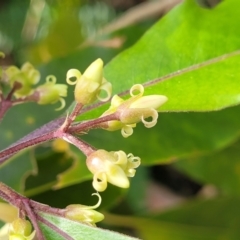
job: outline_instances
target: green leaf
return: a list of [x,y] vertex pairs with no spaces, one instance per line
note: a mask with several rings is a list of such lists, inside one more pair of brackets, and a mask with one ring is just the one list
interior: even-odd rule
[[[238,24],[240,17],[238,10],[240,3],[236,0],[223,1],[212,10],[200,8],[194,1],[188,0],[179,5],[172,10],[144,34],[142,38],[133,46],[120,54],[111,61],[105,68],[105,76],[107,80],[113,83],[114,93],[121,93],[126,95],[131,86],[137,83],[145,84],[145,94],[159,94],[166,95],[169,99],[167,103],[162,106],[161,111],[204,111],[217,110],[240,103],[239,91],[239,82],[240,74],[238,70],[239,66],[240,52],[239,53],[240,44],[238,40],[240,31]],[[94,105],[86,110],[86,116],[82,116],[82,119],[99,116],[106,107],[95,109],[97,105]]]
[[134,217],[120,216],[108,214],[104,214],[106,218],[104,222],[110,225],[135,228],[142,239],[147,240],[159,240],[157,239],[166,240],[184,240],[188,239],[201,240],[214,240],[225,239],[238,240],[240,236],[239,230],[240,216],[239,198],[231,199],[228,198],[224,199],[217,198],[219,199],[207,200],[201,200],[189,202],[172,210],[159,214],[155,213],[145,217]]
[[[26,188],[24,194],[28,196],[39,194],[42,192],[52,189],[57,182],[57,175],[60,174],[65,171],[71,166],[73,161],[71,157],[67,154],[58,152],[60,153],[52,152],[49,148],[48,151],[44,154],[36,154],[37,173],[33,174],[35,175],[30,176],[26,179],[25,188]],[[39,149],[38,152],[40,151]]]
[[234,196],[240,196],[239,190],[240,186],[240,161],[240,142],[239,140],[231,145],[223,149],[205,156],[198,157],[186,159],[182,159],[173,165],[194,179],[205,184],[213,184],[224,194]]
[[1,150],[29,133],[37,128],[42,125],[58,116],[60,113],[55,111],[56,105],[40,106],[35,103],[27,103],[25,104],[20,104],[11,108],[6,114],[2,121],[0,125],[1,138],[0,139],[0,146]]
[[[104,230],[100,228],[92,227],[85,224],[80,223],[63,218],[54,216],[47,214],[43,213],[45,214],[40,214],[47,220],[55,225],[60,229],[69,235],[75,240],[94,240],[99,239],[106,240],[136,240],[136,238],[135,238],[114,232],[108,230]],[[63,240],[66,239],[62,237],[51,229],[45,225],[41,223],[40,226],[44,234],[47,239],[56,239]]]
[[6,184],[17,191],[21,193],[23,193],[23,192],[25,188],[25,181],[28,176],[37,172],[35,160],[33,156],[32,157],[32,152],[28,150],[24,150],[19,153],[11,158],[4,164],[0,165],[0,182],[2,182]]
[[92,175],[88,169],[86,165],[86,157],[81,153],[79,149],[78,150],[75,146],[71,146],[71,157],[72,157],[74,162],[73,162],[72,166],[62,173],[58,175],[58,180],[54,187],[56,189],[83,182],[92,178]]
[[12,48],[16,48],[21,44],[22,40],[22,30],[23,28],[26,15],[29,5],[29,1],[10,1],[12,2],[8,2],[1,7],[0,16],[0,51],[4,51],[3,52],[12,50]]

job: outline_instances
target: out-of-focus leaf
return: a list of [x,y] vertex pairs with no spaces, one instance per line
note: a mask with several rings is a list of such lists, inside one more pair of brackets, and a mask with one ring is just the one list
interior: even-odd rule
[[116,225],[136,229],[142,239],[147,240],[156,240],[160,239],[165,240],[188,240],[192,239],[201,240],[217,240],[222,238],[225,239],[237,240],[240,236],[239,227],[240,217],[239,198],[233,199],[216,199],[208,201],[194,201],[191,203],[187,203],[183,206],[173,210],[160,214],[156,214],[146,217],[128,217],[105,214],[106,218],[104,222],[110,225]]
[[[106,230],[104,230],[100,228],[92,227],[85,224],[74,222],[76,221],[71,221],[67,219],[46,214],[42,214],[43,217],[73,238],[75,240],[94,240],[98,239],[111,240],[136,240],[136,238],[135,238],[114,232]],[[47,226],[40,223],[40,226],[44,234],[47,239],[56,239],[63,240],[65,239],[48,227]]]
[[55,153],[50,151],[52,150],[49,150],[49,152],[45,154],[40,155],[36,155],[36,157],[38,168],[38,173],[33,176],[29,176],[26,180],[25,195],[30,196],[35,195],[53,188],[57,181],[57,175],[65,171],[70,167],[73,161],[71,157],[67,154],[61,153]]
[[221,190],[225,194],[233,196],[240,196],[239,190],[240,188],[240,144],[239,139],[237,142],[223,149],[205,156],[197,157],[193,157],[188,159],[184,159],[173,164],[179,169],[184,172],[191,177],[203,183],[213,184]]
[[1,138],[0,139],[0,148],[2,149],[6,147],[27,134],[34,130],[48,121],[53,119],[61,113],[55,111],[54,109],[60,105],[55,104],[46,106],[45,105],[41,106],[34,103],[28,103],[26,104],[22,104],[15,106],[9,110],[0,125]]
[[36,173],[36,165],[35,160],[31,152],[27,150],[24,150],[11,158],[4,164],[0,165],[0,182],[2,182],[6,184],[17,191],[21,193],[24,191],[25,185],[25,181],[28,176]]
[[42,26],[40,24],[39,30],[45,31],[46,37],[39,40],[37,44],[33,44],[27,47],[24,54],[28,53],[28,60],[35,63],[47,62],[55,58],[60,56],[64,56],[75,50],[83,40],[82,31],[82,27],[80,21],[78,17],[78,13],[81,2],[77,1],[67,1],[60,4],[56,2],[51,6],[46,4],[45,9],[43,13]]
[[22,36],[21,36],[24,23],[29,4],[30,1],[6,1],[4,7],[4,2],[0,10],[0,51],[7,52],[12,50],[18,46],[22,40]]
[[[140,214],[143,212],[147,211],[146,205],[146,201],[145,201],[147,194],[147,190],[149,178],[149,172],[147,168],[142,166],[140,166],[137,170],[135,176],[130,180],[131,182],[130,187],[126,195],[126,201],[131,210],[132,211],[137,214],[139,215]],[[138,190],[141,189],[141,191]]]
[[71,167],[62,173],[58,175],[58,179],[56,184],[55,184],[54,188],[57,189],[82,182],[88,180],[92,178],[92,175],[88,169],[86,165],[86,158],[80,151],[80,150],[75,147],[71,146],[71,158],[72,156],[74,162],[73,163]]

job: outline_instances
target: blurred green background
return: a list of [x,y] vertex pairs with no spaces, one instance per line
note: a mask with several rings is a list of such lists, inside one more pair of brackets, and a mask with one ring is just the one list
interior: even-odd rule
[[[103,202],[99,210],[105,213],[105,220],[97,226],[120,232],[146,240],[184,240],[234,240],[240,239],[240,171],[239,152],[240,148],[239,137],[239,107],[229,104],[228,108],[219,111],[197,112],[166,111],[160,114],[158,126],[149,130],[139,125],[134,131],[134,135],[128,139],[123,139],[118,132],[106,132],[99,130],[91,132],[83,138],[95,146],[109,150],[123,150],[142,157],[142,163],[131,183],[130,189],[124,190],[109,185],[107,191],[101,194]],[[163,19],[163,24],[171,24],[175,28],[180,28],[168,12],[182,1],[107,0],[103,1],[77,0],[2,0],[0,4],[0,50],[6,54],[5,58],[0,60],[2,66],[16,65],[20,66],[27,60],[40,70],[43,82],[47,75],[54,74],[60,83],[65,83],[65,76],[68,69],[76,68],[82,71],[94,60],[100,56],[106,64],[127,49],[132,47],[144,34],[149,29],[164,16],[170,16]],[[96,199],[90,195],[94,192],[91,184],[92,178],[84,163],[84,157],[78,150],[71,146],[64,152],[55,150],[52,143],[46,143],[38,147],[22,152],[0,167],[0,180],[33,199],[57,207],[64,207],[69,204],[76,203],[90,205],[95,204]],[[3,149],[22,137],[51,120],[59,117],[66,110],[55,112],[56,105],[40,106],[33,103],[15,106],[7,114],[1,123],[0,149]],[[192,52],[205,53],[211,58],[215,57],[214,53],[220,49],[228,53],[227,47],[223,49],[224,42],[213,42],[210,49],[190,49],[190,57],[184,52],[178,59],[187,59],[193,56]],[[181,20],[191,14],[191,27],[197,31],[201,22],[201,15],[193,14],[194,8],[181,11],[181,7],[175,12]],[[207,14],[219,14],[214,9],[219,1],[190,1]],[[124,91],[125,78],[117,82],[116,79],[107,79],[119,86],[116,91]],[[73,100],[73,87],[69,87],[67,102],[68,107]],[[229,9],[240,7],[237,1],[229,1]],[[155,32],[156,38],[165,41],[165,36]],[[174,35],[169,34],[168,44],[175,41]],[[136,59],[143,54],[142,49],[137,53],[135,48]],[[179,63],[174,59],[169,65],[170,73],[172,65]],[[111,64],[106,69],[107,75],[111,75]],[[240,33],[236,31],[235,40],[239,42]],[[161,52],[154,52],[155,46],[151,46],[155,55],[161,56]],[[240,18],[235,19],[233,15],[231,21],[239,23]],[[122,68],[131,63],[127,61],[122,63]],[[236,43],[233,50],[239,49],[239,43]],[[184,33],[181,33],[182,40],[185,45]],[[213,23],[207,21],[206,28]],[[146,66],[150,60],[146,59]]]

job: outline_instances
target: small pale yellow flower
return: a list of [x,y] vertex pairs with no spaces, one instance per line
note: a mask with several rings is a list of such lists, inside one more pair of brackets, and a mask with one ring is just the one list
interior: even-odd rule
[[[79,103],[83,104],[84,105],[89,104],[93,102],[97,99],[101,101],[106,101],[110,99],[112,90],[112,85],[108,82],[106,80],[103,76],[103,62],[100,58],[96,60],[95,60],[85,71],[82,75],[79,70],[75,69],[70,69],[67,73],[67,83],[71,85],[76,85],[74,93],[75,95],[75,100]],[[102,97],[101,98],[100,93],[102,90],[106,93],[106,97]]]
[[14,92],[14,96],[17,98],[24,97],[30,95],[32,92],[32,86],[38,83],[40,79],[40,72],[33,67],[29,62],[27,62],[22,65],[21,69],[20,69],[15,66],[11,66],[6,69],[5,72],[11,86],[13,86],[15,82],[17,82],[22,85],[21,86],[19,89]]
[[[116,95],[114,95],[111,101],[111,105],[109,109],[102,114],[102,117],[113,113],[117,113],[119,117],[119,121],[117,120],[109,121],[106,130],[113,131],[120,129],[122,129],[122,134],[125,138],[129,136],[133,133],[133,129],[137,123],[141,121],[145,126],[145,127],[150,128],[156,125],[158,117],[158,111],[157,113],[158,108],[162,105],[167,101],[167,97],[162,95],[155,95],[143,96],[144,92],[144,87],[140,84],[135,84],[130,90],[131,98],[125,100]],[[147,121],[146,118],[151,118],[151,121]],[[137,90],[138,94],[134,94]]]
[[108,152],[104,150],[97,150],[87,157],[87,165],[88,169],[94,174],[93,181],[93,186],[98,192],[104,191],[107,187],[107,182],[122,188],[128,188],[130,184],[128,177],[134,177],[136,169],[140,164],[140,157],[135,157],[131,154],[126,155],[123,151],[112,152]]
[[104,219],[104,215],[93,209],[95,209],[100,206],[102,199],[101,201],[101,197],[98,192],[91,195],[97,195],[99,199],[98,203],[96,205],[92,206],[88,206],[77,204],[72,204],[66,207],[65,217],[72,220],[83,222],[93,225],[95,225],[95,223],[103,220]]
[[49,75],[46,79],[46,83],[43,83],[45,84],[39,86],[35,89],[35,93],[38,93],[38,96],[39,98],[37,102],[42,105],[45,104],[52,104],[57,102],[58,101],[62,102],[61,103],[61,106],[57,109],[55,110],[61,110],[65,105],[65,100],[62,98],[67,96],[67,85],[65,84],[56,84],[56,77],[52,75]]

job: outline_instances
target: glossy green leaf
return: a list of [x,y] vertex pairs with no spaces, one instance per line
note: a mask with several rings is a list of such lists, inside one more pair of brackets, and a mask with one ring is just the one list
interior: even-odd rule
[[[205,111],[216,110],[239,104],[239,81],[240,75],[239,70],[240,54],[239,50],[240,44],[238,40],[240,32],[238,24],[240,17],[238,12],[239,2],[235,0],[224,1],[211,10],[202,8],[193,1],[188,0],[177,6],[161,19],[149,30],[145,34],[134,46],[124,51],[112,60],[105,68],[105,78],[113,83],[114,93],[121,93],[126,94],[132,85],[138,83],[145,84],[145,94],[162,94],[168,97],[168,102],[161,107],[161,111]],[[83,118],[99,116],[105,107],[95,109],[94,104],[87,112]]]
[[[111,240],[136,240],[136,238],[135,238],[114,232],[108,230],[104,230],[100,228],[92,227],[85,224],[79,223],[62,218],[46,214],[42,214],[42,216],[50,222],[57,226],[60,229],[69,235],[75,240],[94,240],[98,239]],[[56,239],[63,240],[65,239],[48,227],[46,225],[40,224],[42,230],[44,234],[47,239]]]
[[194,179],[205,184],[214,184],[223,194],[235,196],[240,196],[239,190],[240,186],[240,144],[239,140],[231,145],[223,149],[205,156],[198,157],[180,160],[179,162],[175,163],[176,167]]
[[[166,111],[214,110],[239,103],[238,83],[239,75],[239,51],[235,55],[230,53],[238,50],[240,46],[238,41],[239,31],[238,22],[240,18],[237,9],[239,2],[235,0],[225,1],[212,10],[200,8],[194,1],[186,1],[175,8],[150,29],[134,46],[121,54],[110,63],[106,68],[106,78],[110,80],[113,79],[115,88],[123,90],[127,90],[133,83],[145,83],[148,87],[146,93],[157,93],[167,95],[169,100],[162,109]],[[164,81],[158,79],[170,74],[174,74]],[[217,59],[214,58],[227,54],[225,57]],[[196,16],[202,16],[197,19]],[[231,14],[231,18],[227,17]]]
[[239,198],[233,199],[217,199],[206,201],[207,200],[189,202],[175,209],[159,214],[150,215],[146,217],[132,217],[112,215],[105,214],[107,220],[103,220],[110,225],[116,225],[124,227],[130,227],[136,229],[142,239],[147,240],[159,240],[157,239],[166,240],[188,240],[192,239],[201,240],[212,240],[227,239],[236,240],[240,238],[239,227],[239,215],[240,217]]

